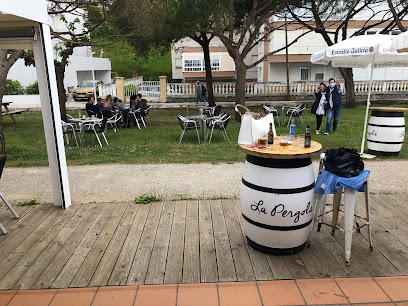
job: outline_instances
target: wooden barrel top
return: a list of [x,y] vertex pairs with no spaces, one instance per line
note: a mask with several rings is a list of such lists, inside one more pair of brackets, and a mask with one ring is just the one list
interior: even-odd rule
[[280,137],[276,137],[274,140],[274,144],[268,146],[268,148],[262,149],[257,149],[244,145],[239,145],[241,151],[247,154],[255,156],[264,158],[281,159],[293,159],[308,158],[318,154],[322,150],[322,145],[317,142],[312,140],[310,148],[305,148],[298,145],[300,143],[295,140],[291,144],[286,147],[279,146]]
[[386,111],[391,112],[403,112],[408,111],[408,108],[402,108],[386,107],[369,107],[370,110]]

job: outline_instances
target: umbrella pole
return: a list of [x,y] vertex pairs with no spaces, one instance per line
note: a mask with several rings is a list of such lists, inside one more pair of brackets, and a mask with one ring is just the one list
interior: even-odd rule
[[368,115],[370,103],[371,91],[373,75],[373,71],[374,55],[370,66],[371,71],[370,74],[369,88],[367,100],[366,110],[365,119],[363,136],[362,141],[360,154],[363,154],[364,152],[365,140],[367,127]]

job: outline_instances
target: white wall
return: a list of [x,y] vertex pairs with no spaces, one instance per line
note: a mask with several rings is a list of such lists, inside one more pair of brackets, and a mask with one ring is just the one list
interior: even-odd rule
[[12,103],[9,107],[9,108],[18,107],[28,107],[26,108],[32,107],[41,106],[41,102],[39,93],[38,95],[4,95],[3,98],[3,102],[12,102]]

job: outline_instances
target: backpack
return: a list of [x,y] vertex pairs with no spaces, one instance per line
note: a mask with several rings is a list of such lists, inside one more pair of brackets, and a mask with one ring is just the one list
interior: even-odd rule
[[324,165],[326,170],[332,173],[342,177],[352,177],[360,175],[360,170],[364,170],[364,164],[359,153],[358,153],[356,149],[350,149],[342,147],[337,149],[330,149],[325,152]]

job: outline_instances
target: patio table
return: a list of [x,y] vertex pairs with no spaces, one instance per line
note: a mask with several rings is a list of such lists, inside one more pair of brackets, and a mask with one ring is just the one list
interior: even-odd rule
[[310,225],[313,217],[313,207],[315,199],[314,190],[315,181],[311,157],[319,153],[322,148],[321,144],[312,140],[310,148],[305,148],[294,141],[292,145],[285,147],[279,145],[280,137],[276,137],[273,144],[264,149],[256,149],[251,146],[239,145],[241,151],[247,154],[243,173],[240,196],[244,230],[249,244],[255,249],[267,253],[278,255],[292,254],[302,250],[307,243]]
[[84,127],[86,124],[100,122],[103,120],[99,118],[93,118],[87,117],[89,118],[70,118],[69,121],[74,123],[78,123],[79,124],[80,134],[80,143],[82,147],[84,144]]
[[284,118],[285,120],[284,113],[284,109],[287,108],[293,107],[297,105],[293,104],[290,104],[292,105],[286,104],[281,104],[279,105],[271,105],[271,106],[276,108],[277,107],[279,108],[280,106],[281,110],[282,120],[280,122],[283,127],[284,124]]
[[202,106],[196,105],[198,106],[187,106],[187,117],[188,115],[188,109],[198,109],[200,113],[200,115],[203,115],[205,110],[209,110],[213,107],[207,106]]
[[194,120],[199,120],[200,122],[200,127],[202,131],[203,141],[206,142],[207,140],[207,126],[206,122],[210,120],[214,120],[219,119],[222,117],[220,116],[216,116],[210,117],[206,115],[198,115],[194,116],[189,116],[186,118]]

